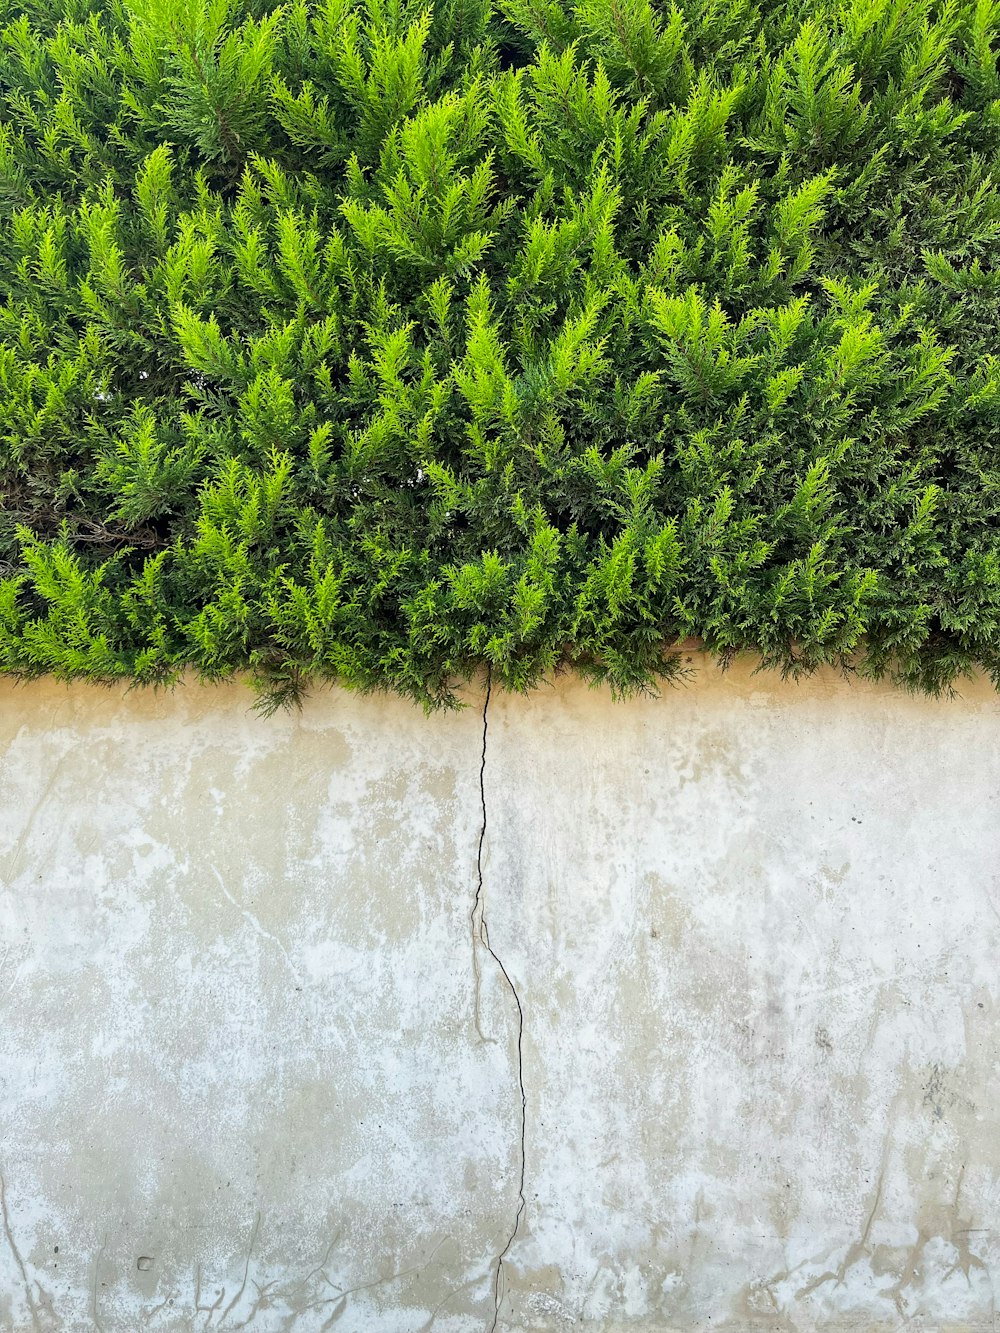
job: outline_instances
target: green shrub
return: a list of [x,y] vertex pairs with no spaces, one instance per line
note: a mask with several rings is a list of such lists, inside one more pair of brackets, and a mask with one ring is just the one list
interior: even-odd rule
[[677,644],[694,637],[723,659],[745,649],[793,673],[830,661],[935,691],[975,667],[1000,680],[1000,388],[999,0],[286,0],[4,0],[0,61],[0,670],[161,682],[188,668],[213,678],[248,669],[273,701],[295,696],[310,678],[394,689],[427,703],[450,702],[453,683],[483,668],[514,689],[565,663],[628,692],[678,670]]

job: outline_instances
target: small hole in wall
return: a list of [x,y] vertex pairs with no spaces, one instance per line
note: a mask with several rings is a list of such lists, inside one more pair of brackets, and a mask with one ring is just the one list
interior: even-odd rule
[[139,1271],[147,1271],[151,1269],[153,1265],[153,1258],[148,1256],[140,1256],[137,1261],[137,1267]]

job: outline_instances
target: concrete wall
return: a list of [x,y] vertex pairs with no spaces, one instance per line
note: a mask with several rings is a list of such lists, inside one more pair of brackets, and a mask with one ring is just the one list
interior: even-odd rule
[[522,1330],[993,1328],[1000,1263],[1000,704],[977,682],[959,700],[935,702],[826,677],[803,686],[703,667],[690,688],[620,706],[572,681],[521,700],[493,694],[484,757],[481,700],[462,713],[427,718],[399,701],[317,693],[300,715],[259,720],[242,688],[185,688],[170,696],[0,684],[0,1330],[49,1333],[251,1329],[264,1333],[462,1333]]

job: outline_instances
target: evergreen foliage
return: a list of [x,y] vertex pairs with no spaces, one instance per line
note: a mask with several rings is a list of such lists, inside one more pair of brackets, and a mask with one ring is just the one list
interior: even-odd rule
[[393,689],[433,705],[482,666],[514,689],[565,663],[628,692],[679,670],[675,645],[694,636],[722,659],[746,649],[793,673],[830,661],[934,691],[979,666],[1000,683],[1000,220],[1000,0],[285,0],[0,0],[0,670],[163,683],[189,667],[210,678],[248,669],[273,702],[296,696],[311,677]]

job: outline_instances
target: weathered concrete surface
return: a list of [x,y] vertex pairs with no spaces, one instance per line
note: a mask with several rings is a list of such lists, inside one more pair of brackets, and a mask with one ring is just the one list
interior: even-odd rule
[[[524,700],[492,696],[484,758],[482,706],[429,719],[400,702],[322,692],[299,715],[260,721],[240,687],[129,695],[48,684],[0,688],[0,1330],[49,1333],[256,1329],[259,1333],[464,1333],[498,1331],[994,1327],[1000,1260],[1000,702],[982,683],[939,703],[826,677],[803,686],[703,668],[688,689],[622,706],[569,681]],[[523,1211],[495,1292],[496,1266],[519,1212],[524,1084]]]

